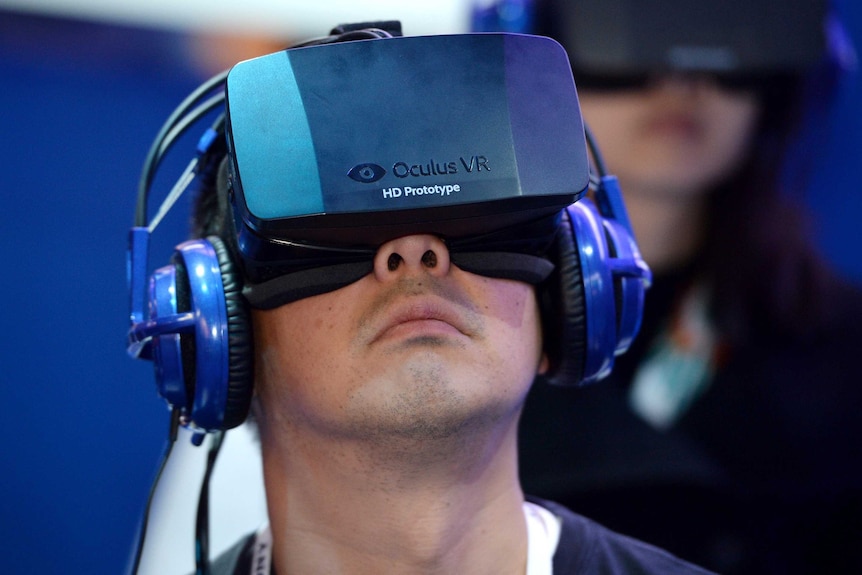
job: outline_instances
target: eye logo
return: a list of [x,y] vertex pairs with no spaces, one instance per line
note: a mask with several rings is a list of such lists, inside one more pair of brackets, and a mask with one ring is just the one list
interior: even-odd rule
[[347,174],[350,178],[358,182],[365,183],[372,183],[378,181],[386,174],[386,170],[382,167],[376,164],[370,163],[365,163],[354,166]]

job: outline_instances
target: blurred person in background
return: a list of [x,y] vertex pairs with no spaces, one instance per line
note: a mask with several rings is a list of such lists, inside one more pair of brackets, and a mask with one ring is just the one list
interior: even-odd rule
[[828,104],[840,74],[841,37],[823,2],[726,2],[541,0],[485,5],[474,10],[474,30],[507,29],[550,36],[561,42],[569,52],[585,121],[598,142],[609,172],[617,175],[643,255],[655,274],[640,335],[629,353],[618,358],[612,376],[595,386],[575,390],[534,385],[521,421],[520,442],[521,471],[524,490],[557,500],[607,525],[669,549],[687,559],[724,573],[861,573],[862,517],[860,465],[862,391],[856,355],[862,346],[862,295],[817,253],[797,193],[806,189],[805,173],[817,151],[798,139],[805,115]]

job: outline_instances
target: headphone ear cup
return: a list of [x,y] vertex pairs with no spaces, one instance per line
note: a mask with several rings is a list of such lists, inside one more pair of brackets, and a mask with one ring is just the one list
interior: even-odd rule
[[608,375],[613,367],[616,355],[625,351],[638,330],[643,307],[643,293],[649,278],[649,270],[640,258],[634,239],[620,224],[603,217],[590,199],[584,198],[563,210],[556,243],[557,281],[549,281],[547,297],[551,300],[542,304],[546,346],[552,368],[546,378],[552,383],[562,385],[581,385],[594,382]]
[[206,237],[215,250],[221,275],[226,309],[228,357],[227,390],[225,402],[223,429],[231,429],[241,424],[247,417],[253,393],[253,343],[250,316],[247,304],[242,294],[242,283],[241,276],[224,241],[215,235]]
[[556,267],[554,272],[544,283],[544,288],[540,295],[545,344],[545,349],[550,361],[550,369],[544,376],[546,382],[557,385],[578,385],[583,379],[587,348],[586,313],[586,302],[583,277],[577,239],[568,210],[562,210],[561,220],[554,246]]
[[[171,267],[175,270],[177,313],[191,316],[190,328],[178,332],[181,361],[175,370],[183,377],[185,391],[182,412],[183,423],[196,429],[209,432],[230,429],[242,423],[248,414],[253,390],[253,367],[252,338],[248,308],[241,292],[242,286],[241,278],[223,240],[216,236],[210,236],[205,239],[189,240],[177,246]],[[184,394],[175,394],[182,399]]]
[[592,383],[608,375],[613,366],[617,350],[619,319],[618,289],[615,280],[619,262],[610,251],[606,229],[607,219],[603,217],[590,198],[584,198],[566,208],[580,266],[585,319],[584,326],[584,343],[586,348],[583,357],[583,368],[578,385]]

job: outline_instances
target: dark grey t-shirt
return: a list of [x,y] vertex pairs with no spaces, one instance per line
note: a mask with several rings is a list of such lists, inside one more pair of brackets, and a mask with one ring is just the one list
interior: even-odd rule
[[[710,572],[682,560],[661,549],[640,541],[614,532],[556,503],[533,498],[527,498],[532,502],[543,507],[560,518],[562,527],[559,540],[553,560],[553,575],[709,575]],[[255,565],[255,548],[260,546],[255,533],[245,537],[215,560],[211,566],[211,575],[275,575],[274,569],[268,574],[260,572],[261,564]]]

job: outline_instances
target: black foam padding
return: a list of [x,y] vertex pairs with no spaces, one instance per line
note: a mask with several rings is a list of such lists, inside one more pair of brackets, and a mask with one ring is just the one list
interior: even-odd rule
[[550,369],[542,378],[553,385],[578,385],[582,382],[586,361],[587,343],[585,290],[576,238],[568,213],[564,210],[555,246],[557,267],[554,274],[543,284],[539,296],[545,342],[545,349],[550,361]]
[[230,429],[240,425],[247,417],[253,393],[253,340],[248,306],[242,294],[242,282],[224,242],[216,236],[209,236],[205,239],[212,244],[217,256],[223,284],[227,316],[228,332],[228,383],[223,428]]

